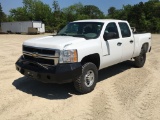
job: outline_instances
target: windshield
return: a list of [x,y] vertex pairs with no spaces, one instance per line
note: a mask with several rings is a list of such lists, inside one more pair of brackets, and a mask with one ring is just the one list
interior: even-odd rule
[[98,38],[100,34],[104,23],[98,22],[72,22],[67,25],[61,30],[60,31],[57,35],[66,36],[81,37],[88,39],[93,39]]

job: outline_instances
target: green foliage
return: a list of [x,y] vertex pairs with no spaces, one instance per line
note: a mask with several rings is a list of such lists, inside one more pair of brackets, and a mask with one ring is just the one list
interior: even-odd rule
[[60,11],[60,7],[58,1],[56,1],[54,0],[52,6],[53,6],[54,12],[59,11]]
[[84,6],[84,7],[83,11],[84,15],[88,15],[90,17],[88,18],[95,19],[100,19],[104,18],[104,13],[103,15],[102,11],[99,11],[101,10],[97,7],[93,5],[88,5]]
[[54,28],[50,26],[45,26],[45,31],[48,33],[53,33],[54,32]]
[[160,33],[160,1],[158,0],[149,0],[149,1],[144,3],[142,2],[141,2],[137,4],[132,6],[130,5],[123,6],[123,9],[117,10],[117,9],[113,7],[109,8],[108,13],[108,18],[118,19],[127,20],[128,20],[131,25],[131,26],[136,27],[136,29],[140,32],[145,32]]
[[49,5],[43,3],[42,1],[38,0],[23,0],[23,5],[24,5],[23,7],[19,7],[15,9],[11,9],[10,12],[10,17],[12,17],[14,21],[29,21],[27,20],[41,21],[45,23],[47,25],[49,25],[52,20],[51,21],[52,14],[52,10]]
[[[65,25],[65,23],[77,20],[88,19],[100,19],[105,18],[105,17],[102,11],[99,10],[99,8],[93,5],[86,5],[84,6],[83,4],[79,3],[72,5],[66,8],[62,9],[62,11],[64,18],[63,16],[64,20],[63,22]],[[63,24],[62,25],[63,27]]]
[[0,4],[0,23],[6,21],[6,16],[2,9],[1,2]]
[[10,12],[10,18],[13,17],[11,18],[15,21],[22,21],[29,20],[28,16],[27,15],[26,9],[23,7],[19,7],[15,9],[11,9]]
[[132,6],[133,5],[124,5],[121,9],[117,9],[114,7],[110,7],[108,10],[108,14],[106,15],[97,7],[93,5],[84,5],[80,3],[74,4],[66,8],[60,9],[59,5],[58,0],[53,0],[52,9],[51,7],[40,0],[23,0],[23,7],[19,7],[15,9],[11,9],[10,11],[10,15],[6,16],[2,10],[2,7],[0,3],[0,22],[5,21],[26,21],[30,20],[37,21],[41,21],[45,23],[46,25],[46,31],[51,32],[61,29],[63,27],[69,22],[82,19],[101,19],[105,18],[110,19],[118,19],[130,21],[128,22],[139,31],[151,32],[158,33],[160,32],[160,1],[158,0],[150,0],[146,2],[145,3],[141,2]]
[[66,19],[66,22],[69,22],[79,19],[78,17],[82,17],[79,15],[83,15],[82,11],[83,9],[83,5],[80,3],[72,5],[67,8],[62,9],[62,11]]

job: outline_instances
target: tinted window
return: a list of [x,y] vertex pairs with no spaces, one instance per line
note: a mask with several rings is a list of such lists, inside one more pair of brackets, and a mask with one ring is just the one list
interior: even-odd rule
[[123,22],[119,23],[120,29],[121,29],[121,33],[123,38],[126,37],[130,37],[131,35],[131,33],[129,27],[127,23],[121,23]]
[[116,37],[114,38],[119,38],[119,35],[117,27],[115,23],[110,23],[106,26],[105,33],[111,33],[109,32],[115,33]]
[[98,38],[100,34],[104,23],[98,22],[72,22],[70,23],[63,28],[57,35],[69,36],[78,37],[84,37],[88,39],[91,39]]

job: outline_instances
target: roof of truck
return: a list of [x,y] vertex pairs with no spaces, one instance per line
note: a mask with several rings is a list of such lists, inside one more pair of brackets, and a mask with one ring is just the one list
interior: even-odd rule
[[73,22],[127,22],[125,20],[121,20],[111,19],[89,19],[85,20],[78,20]]

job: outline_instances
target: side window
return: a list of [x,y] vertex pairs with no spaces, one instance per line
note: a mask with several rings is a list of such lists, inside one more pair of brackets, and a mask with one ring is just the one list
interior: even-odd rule
[[123,38],[128,37],[132,36],[131,35],[131,32],[127,23],[121,22],[119,24],[121,31],[122,36]]
[[112,22],[113,23],[110,23],[106,26],[105,33],[113,33],[114,34],[114,38],[119,38],[119,35],[116,23]]

